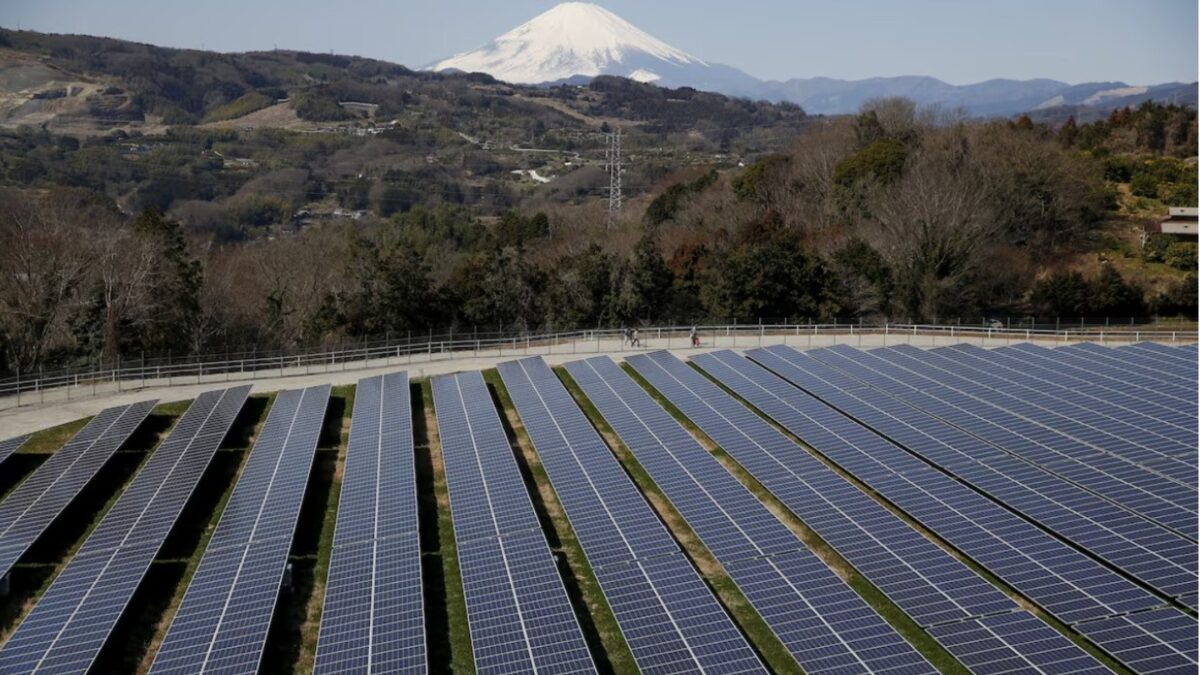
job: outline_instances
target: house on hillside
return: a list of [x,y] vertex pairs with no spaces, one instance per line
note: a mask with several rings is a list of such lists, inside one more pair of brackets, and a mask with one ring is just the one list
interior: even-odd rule
[[1200,209],[1193,207],[1169,207],[1168,217],[1157,223],[1146,224],[1143,228],[1141,239],[1142,246],[1145,246],[1150,236],[1156,234],[1168,235],[1174,239],[1185,240],[1197,239],[1200,234]]

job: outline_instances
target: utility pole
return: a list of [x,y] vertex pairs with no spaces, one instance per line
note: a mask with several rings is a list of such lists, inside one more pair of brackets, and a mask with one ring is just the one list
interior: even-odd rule
[[623,170],[621,152],[621,128],[617,126],[614,133],[609,134],[606,155],[606,160],[609,176],[608,229],[611,230],[620,213],[622,202],[622,176]]

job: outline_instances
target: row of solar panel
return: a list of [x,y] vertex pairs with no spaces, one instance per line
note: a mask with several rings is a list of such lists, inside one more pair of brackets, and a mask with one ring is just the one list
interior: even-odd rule
[[[241,408],[249,386],[202,394],[179,420],[171,434],[151,456],[0,650],[0,673],[29,672],[60,673],[86,672],[96,657],[170,531],[217,448]],[[107,460],[140,425],[154,407],[154,401],[102,411],[0,504],[0,510],[11,514],[11,525],[0,536],[15,560],[85,486]]]
[[[979,671],[1104,672],[1097,662],[1034,617],[1018,611],[1009,599],[703,377],[667,354],[631,358],[637,371],[959,659]],[[931,667],[610,359],[569,364],[570,373],[804,668],[812,672],[933,672]],[[502,364],[500,370],[640,666],[649,673],[720,667],[725,672],[758,671],[762,666],[646,504],[551,370],[538,359]],[[483,380],[476,374],[435,380],[435,394],[476,659],[481,672],[515,672],[527,666],[563,673],[594,669]],[[360,381],[316,666],[320,672],[423,672],[425,663],[408,380],[402,375]],[[224,517],[199,569],[219,589],[193,583],[154,666],[155,672],[254,671],[260,655],[322,418],[328,387],[299,412],[308,391],[281,394],[251,458],[230,502],[238,516]],[[1111,612],[1079,629],[1103,644],[1140,672],[1173,667],[1186,650],[1163,653],[1163,633],[1180,633],[1190,618],[1172,609],[1113,617],[1118,605],[1100,603]],[[1185,589],[1188,579],[1159,573],[1170,563],[1195,579],[1195,553],[1126,525],[1124,543],[1142,538],[1152,560],[1121,559],[1121,546],[1097,537],[1098,556],[1119,567],[1122,561],[1171,588]],[[863,382],[839,389],[828,372],[813,394],[845,412],[846,394],[875,412],[887,409]],[[1065,532],[1078,532],[1079,522],[1108,527],[1112,511],[1080,509],[1079,495],[1040,489],[1076,520],[1056,523]],[[747,379],[754,365],[729,353],[711,357],[710,372],[727,366]],[[1030,480],[1030,464],[997,464],[1012,490]],[[759,362],[795,368],[800,353],[755,352]],[[1147,356],[1182,372],[1192,353]],[[80,646],[61,669],[34,664],[46,672],[71,672],[70,659],[87,658],[88,645],[72,636]],[[1019,501],[976,474],[1001,502]],[[929,426],[912,418],[889,433]],[[938,433],[960,430],[931,416]],[[892,407],[888,419],[901,421],[908,412]],[[1085,608],[1066,599],[1068,616]],[[309,420],[310,428],[292,429],[297,419]]]
[[[911,355],[895,349],[869,353],[837,348],[801,353],[783,347],[751,351],[752,357],[801,389],[784,384],[778,377],[729,352],[695,358],[710,374],[764,410],[791,431],[964,551],[1064,620],[1081,622],[1076,627],[1138,672],[1194,672],[1196,665],[1195,619],[1171,608],[1119,616],[1120,612],[1151,608],[1163,602],[1139,591],[1111,573],[1084,572],[1083,562],[1053,553],[1018,529],[981,505],[966,511],[967,497],[953,501],[951,484],[912,461],[914,454],[972,484],[1007,507],[1028,516],[1116,567],[1121,567],[1184,605],[1195,602],[1195,543],[1150,521],[1134,517],[1076,486],[1029,470],[1033,465],[995,454],[1001,450],[964,433],[975,431],[929,405],[936,382],[906,387],[899,395],[878,377],[887,369],[874,361],[909,358],[922,362],[939,360],[938,350]],[[992,543],[946,519],[947,512],[931,504],[939,501],[988,524],[989,533],[1008,532],[1009,553],[1038,552],[1051,575],[1057,572],[1066,586],[1048,594],[1034,587],[1032,570],[997,559],[992,564],[982,557]],[[1144,623],[1174,626],[1174,630],[1150,631],[1137,628]],[[1026,483],[1037,491],[1014,491]],[[861,434],[868,426],[876,433],[873,437]],[[1097,623],[1106,608],[1113,615]],[[834,407],[847,415],[830,416]],[[846,452],[856,446],[867,453]],[[953,403],[953,397],[945,396],[939,401]]]

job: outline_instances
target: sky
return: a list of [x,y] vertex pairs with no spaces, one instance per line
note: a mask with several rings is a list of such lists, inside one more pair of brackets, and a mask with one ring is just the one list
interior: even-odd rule
[[[849,79],[903,75],[931,75],[956,85],[1000,77],[1018,79],[1046,77],[1068,82],[1117,81],[1138,84],[1197,80],[1197,0],[658,0],[600,0],[600,4],[658,38],[703,60],[731,65],[765,80],[820,76]],[[337,2],[323,0],[1,0],[0,25],[48,32],[102,35],[168,46],[227,51],[267,50],[274,47],[367,56],[417,67],[479,46],[555,5],[555,0],[408,0]]]

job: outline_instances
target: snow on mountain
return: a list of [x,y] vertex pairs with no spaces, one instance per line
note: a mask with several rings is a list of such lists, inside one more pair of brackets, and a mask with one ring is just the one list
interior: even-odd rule
[[1147,93],[1150,87],[1142,86],[1128,86],[1100,91],[1093,94],[1082,101],[1082,105],[1090,106],[1099,104],[1110,99],[1121,98],[1135,96]]
[[592,77],[603,74],[627,76],[644,81],[661,79],[658,70],[692,66],[707,67],[704,62],[653,37],[600,6],[580,1],[560,4],[478,49],[433,64],[430,69],[437,71],[451,69],[469,72],[484,72],[511,83],[534,84],[564,80],[579,76]]
[[878,97],[904,96],[919,104],[964,109],[977,116],[1008,116],[1034,110],[1051,110],[1073,105],[1104,107],[1167,94],[1179,100],[1195,100],[1195,87],[1181,95],[1177,84],[1135,87],[1120,82],[1071,84],[1047,79],[1019,80],[995,79],[968,85],[953,85],[928,76],[879,77],[853,81],[818,77],[764,82],[730,66],[707,62],[663,42],[598,5],[584,2],[565,2],[475,50],[430,64],[425,69],[488,73],[497,79],[518,84],[582,84],[599,75],[611,75],[670,88],[687,87],[734,96],[796,103],[812,114],[843,114],[856,112],[865,102]]

